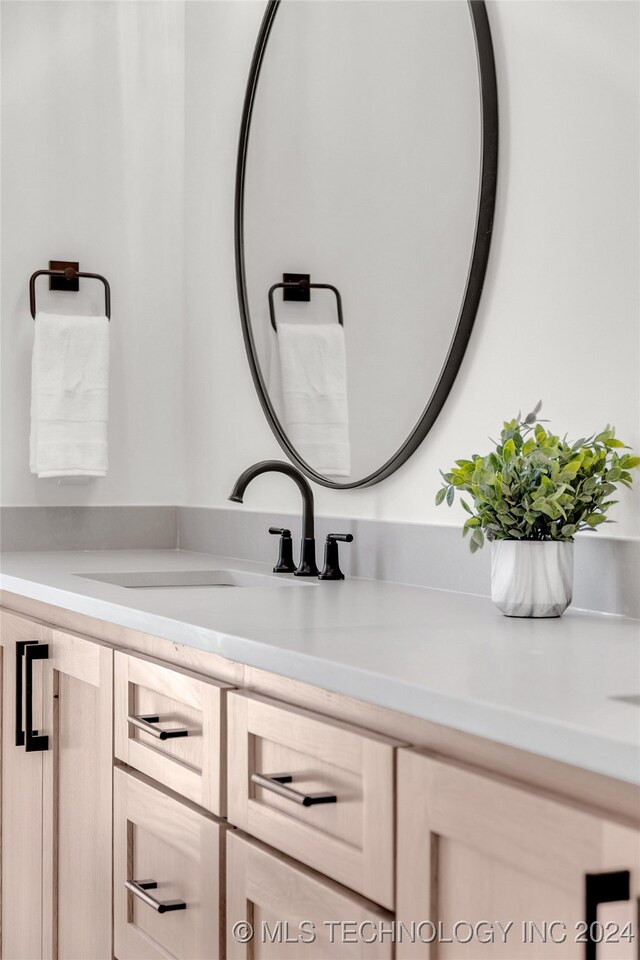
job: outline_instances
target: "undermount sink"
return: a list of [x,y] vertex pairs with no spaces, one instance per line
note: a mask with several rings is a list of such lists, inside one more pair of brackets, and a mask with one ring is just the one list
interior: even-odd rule
[[75,575],[87,579],[111,584],[131,589],[211,588],[216,587],[286,587],[310,584],[280,576],[274,576],[230,569],[215,569],[213,570],[196,570],[106,573],[84,573]]

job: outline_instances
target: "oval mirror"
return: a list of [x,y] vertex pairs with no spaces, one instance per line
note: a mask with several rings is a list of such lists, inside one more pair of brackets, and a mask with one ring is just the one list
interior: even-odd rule
[[462,360],[478,306],[488,257],[495,199],[498,130],[495,68],[485,4],[476,0],[423,0],[275,2],[268,3],[251,65],[240,134],[236,188],[236,260],[241,319],[254,382],[268,421],[289,458],[314,480],[332,488],[371,485],[389,475],[415,451],[441,410]]

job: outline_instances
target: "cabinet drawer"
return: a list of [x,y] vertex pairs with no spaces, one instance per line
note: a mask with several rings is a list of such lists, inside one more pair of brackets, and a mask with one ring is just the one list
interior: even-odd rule
[[[114,773],[114,952],[118,960],[155,960],[160,957],[176,960],[216,960],[223,955],[222,933],[224,926],[220,913],[222,887],[220,870],[224,860],[224,824],[210,815],[201,812],[158,789],[137,774],[116,769]],[[174,908],[183,903],[185,908]]]
[[[365,958],[372,960],[390,960],[393,950],[390,930],[393,916],[335,883],[261,845],[229,831],[227,840],[227,960],[337,960],[341,958]],[[251,924],[252,936],[250,942],[242,943],[247,936],[247,923]]]
[[225,814],[226,747],[224,727],[226,684],[141,657],[116,652],[114,663],[114,694],[115,754],[119,759],[176,792],[219,816]]
[[230,758],[228,806],[228,820],[248,833],[388,908],[393,907],[394,777],[394,752],[398,742],[258,695],[237,691],[228,695],[228,754]]

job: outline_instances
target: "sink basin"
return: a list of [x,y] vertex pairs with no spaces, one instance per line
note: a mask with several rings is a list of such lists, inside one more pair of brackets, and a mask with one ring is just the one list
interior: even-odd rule
[[135,572],[74,574],[85,579],[107,583],[130,589],[153,589],[233,587],[286,587],[303,585],[310,586],[302,581],[278,576],[274,576],[230,569],[216,569],[212,570],[198,570]]

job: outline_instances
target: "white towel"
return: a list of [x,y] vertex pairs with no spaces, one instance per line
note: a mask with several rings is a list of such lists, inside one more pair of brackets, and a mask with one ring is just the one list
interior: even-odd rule
[[106,476],[108,463],[107,428],[108,406],[109,324],[106,317],[52,315],[40,313],[36,314],[32,370],[30,468],[39,478],[73,476]]
[[340,324],[294,323],[279,322],[277,334],[284,413],[288,436],[302,459],[320,474],[338,476],[349,476],[351,468],[346,372],[346,358],[344,329]]

